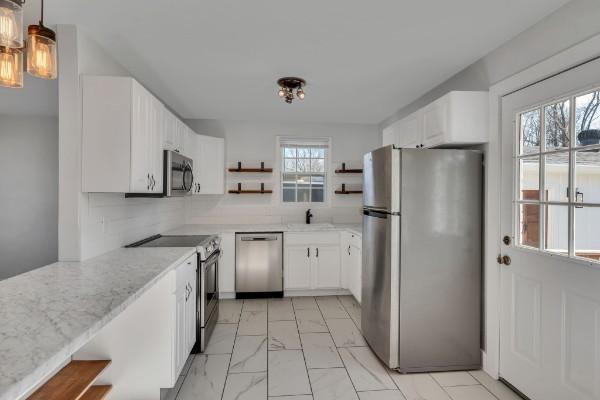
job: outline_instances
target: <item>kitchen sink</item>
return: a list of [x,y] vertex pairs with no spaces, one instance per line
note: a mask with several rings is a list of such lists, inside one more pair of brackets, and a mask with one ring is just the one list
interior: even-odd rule
[[333,224],[329,223],[313,223],[309,224],[301,223],[290,223],[289,225],[288,223],[288,228],[292,230],[310,230],[327,229],[332,228],[335,226]]

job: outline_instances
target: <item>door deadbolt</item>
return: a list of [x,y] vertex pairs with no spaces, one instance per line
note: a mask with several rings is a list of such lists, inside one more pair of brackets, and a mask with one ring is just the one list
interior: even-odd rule
[[507,235],[503,237],[503,243],[508,246],[509,245],[511,244],[511,237]]
[[501,256],[503,255],[498,255],[497,260],[498,264],[503,264],[507,266],[509,266],[511,263],[511,258],[507,255]]

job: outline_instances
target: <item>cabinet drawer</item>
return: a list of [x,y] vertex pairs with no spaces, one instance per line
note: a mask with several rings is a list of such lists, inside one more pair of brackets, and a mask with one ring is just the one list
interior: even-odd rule
[[176,291],[185,286],[189,281],[193,280],[193,276],[196,272],[197,260],[197,256],[198,255],[194,254],[187,259],[180,265],[176,269]]
[[311,232],[309,233],[286,233],[284,239],[285,245],[328,245],[326,244],[338,245],[340,241],[340,232]]

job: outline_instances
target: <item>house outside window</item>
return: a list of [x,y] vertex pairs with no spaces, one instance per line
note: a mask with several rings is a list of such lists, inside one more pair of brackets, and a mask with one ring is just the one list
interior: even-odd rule
[[600,225],[600,89],[577,94],[524,110],[517,115],[517,134],[519,139],[515,157],[517,174],[515,196],[515,212],[517,231],[520,246],[574,258],[596,261],[600,261],[600,236],[598,232]]
[[329,152],[330,148],[329,139],[308,140],[280,138],[281,166],[281,195],[282,203],[325,203],[327,200]]

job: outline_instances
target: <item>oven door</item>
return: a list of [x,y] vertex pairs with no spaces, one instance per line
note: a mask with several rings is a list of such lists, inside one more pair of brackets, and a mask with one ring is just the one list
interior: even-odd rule
[[218,299],[218,268],[220,251],[216,251],[205,261],[201,262],[201,292],[198,299],[202,302],[201,309],[201,323],[203,328],[206,327],[209,320],[217,305]]

